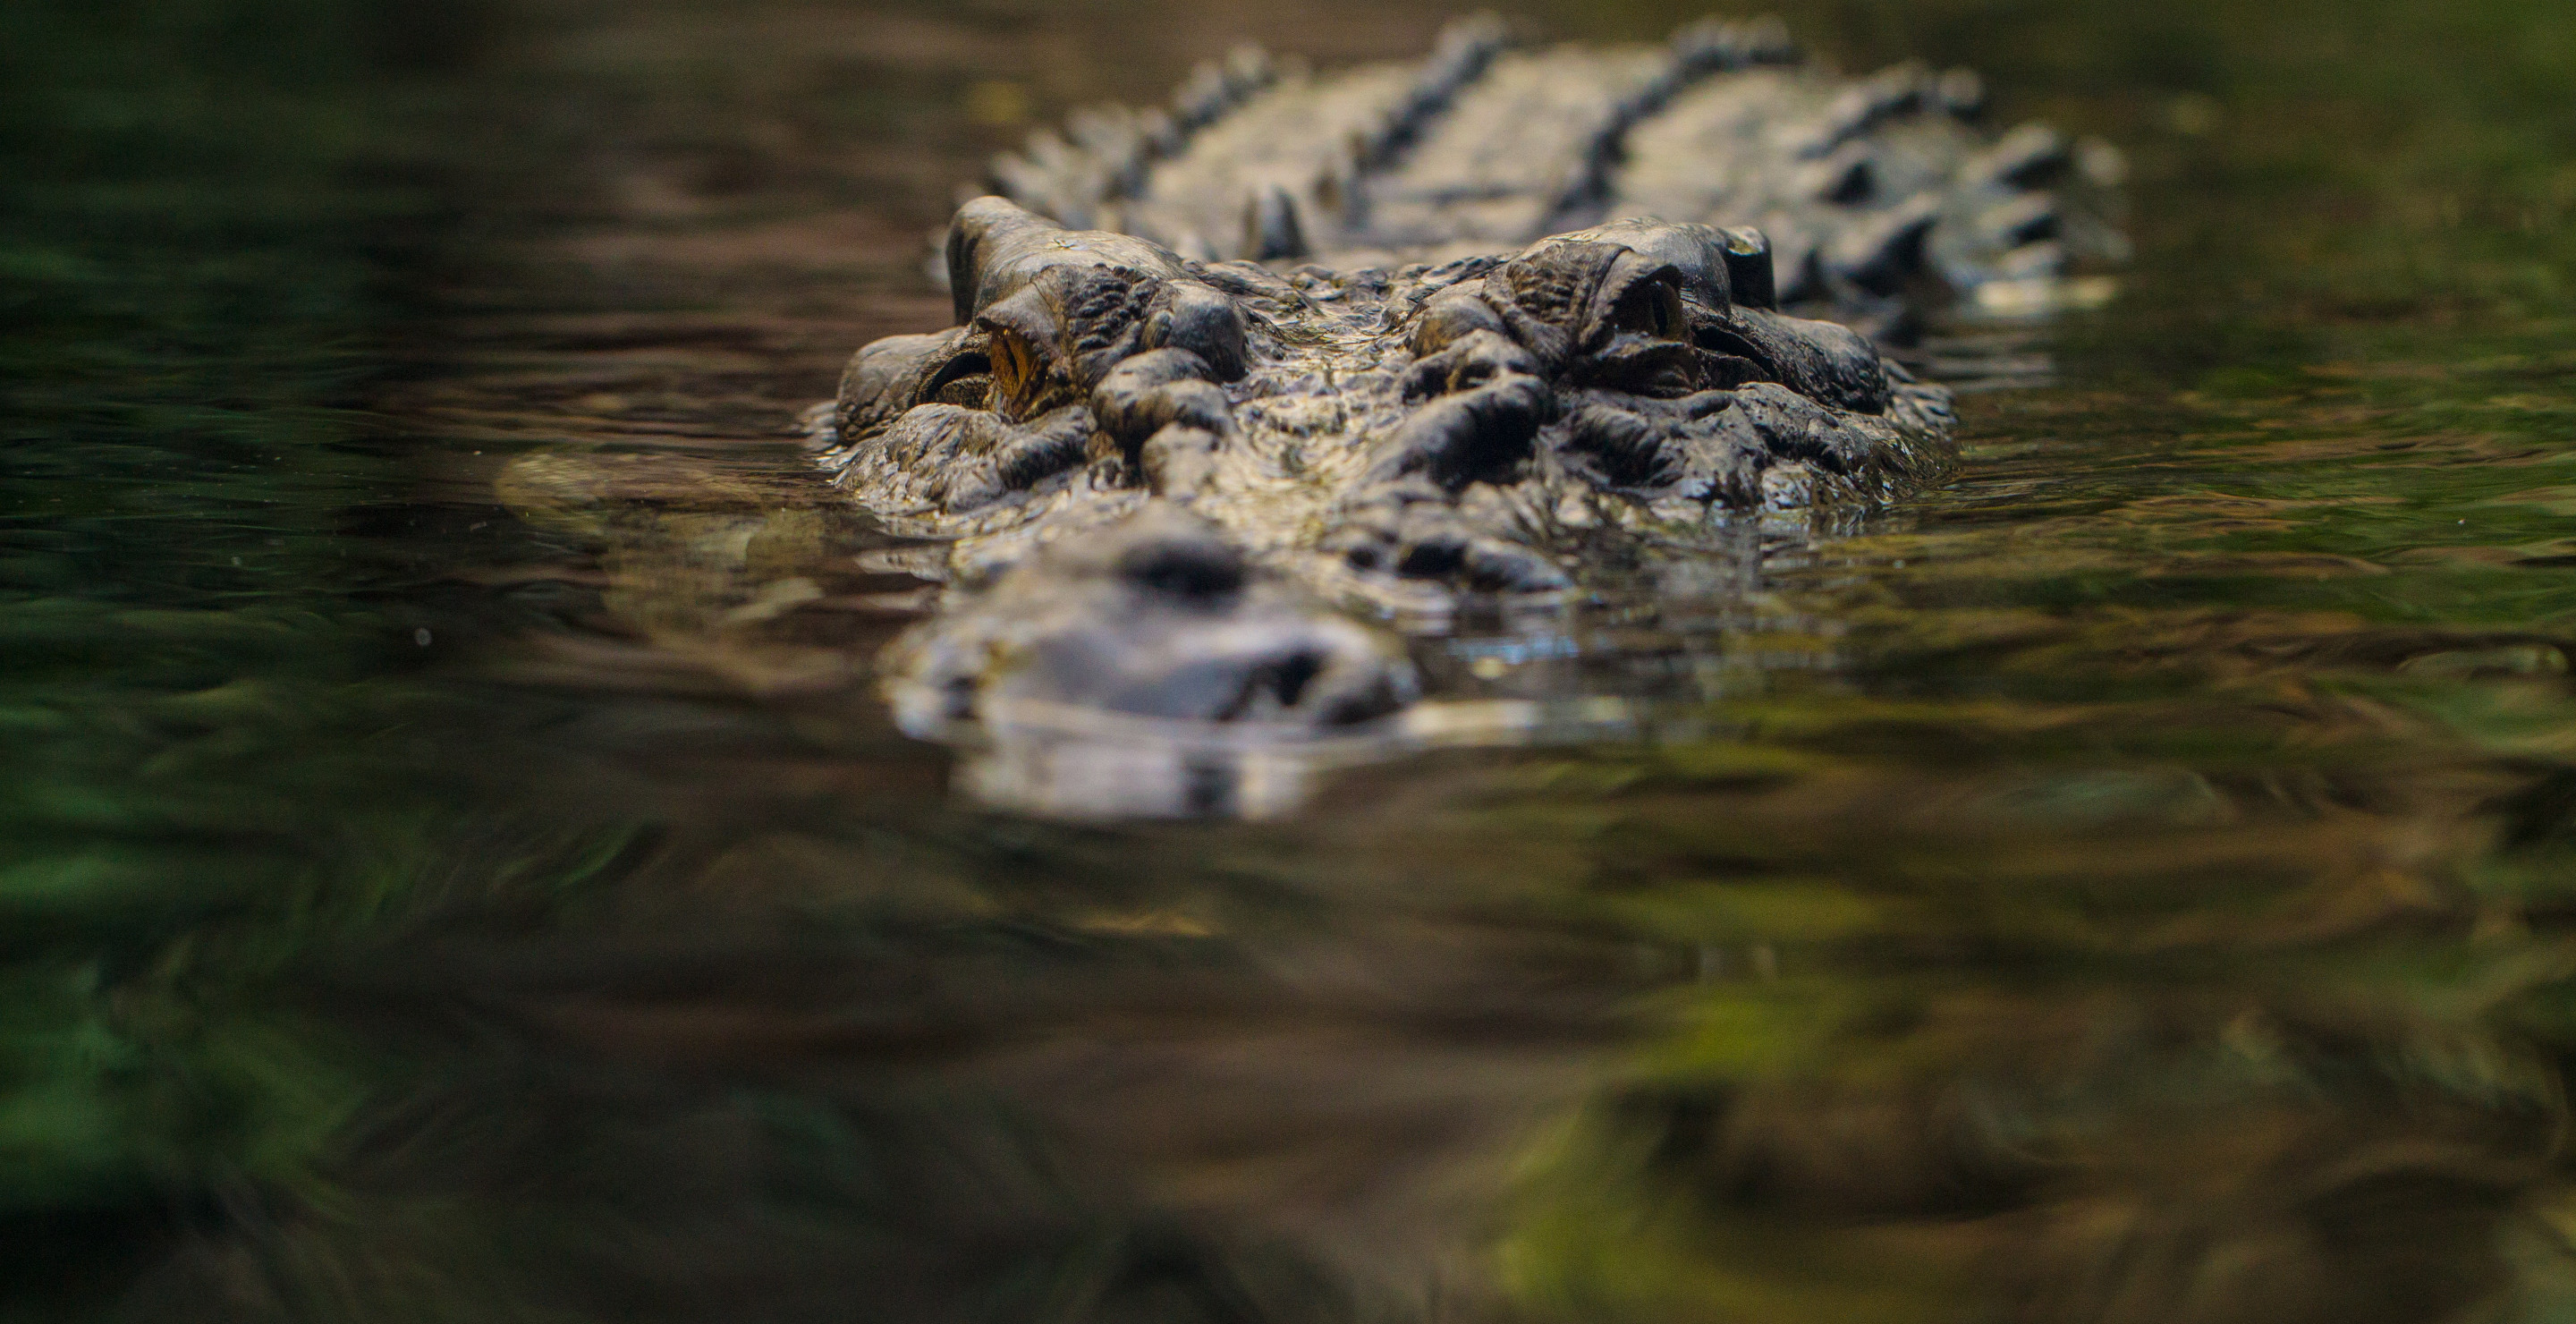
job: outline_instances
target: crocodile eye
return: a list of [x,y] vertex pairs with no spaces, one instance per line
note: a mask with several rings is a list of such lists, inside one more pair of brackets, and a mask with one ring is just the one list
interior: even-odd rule
[[1018,333],[1006,327],[996,327],[992,330],[988,360],[990,408],[1011,418],[1023,418],[1029,415],[1041,392],[1046,372],[1045,363],[1041,351]]
[[1617,331],[1643,335],[1662,340],[1684,340],[1689,338],[1687,317],[1678,287],[1669,281],[1652,279],[1637,282],[1621,295],[1612,312],[1612,325]]
[[1028,286],[980,311],[972,326],[982,339],[990,367],[990,410],[1013,422],[1025,422],[1086,397],[1089,387],[1079,365],[1088,360],[1105,367],[1133,352],[1140,319],[1132,315],[1132,299],[1119,298],[1135,284],[1088,269],[1060,267],[1041,272]]

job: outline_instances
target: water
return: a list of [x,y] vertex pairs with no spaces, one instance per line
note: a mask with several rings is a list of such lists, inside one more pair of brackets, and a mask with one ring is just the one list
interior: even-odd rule
[[[1526,745],[1477,740],[1318,773],[1264,819],[1061,821],[985,807],[993,766],[892,730],[865,661],[921,608],[902,550],[814,496],[788,427],[864,339],[939,322],[920,243],[980,154],[1069,103],[1159,96],[1194,60],[1246,34],[1327,60],[1420,49],[1444,14],[1382,8],[423,5],[389,18],[322,0],[12,7],[0,21],[6,451],[0,451],[0,935],[0,1269],[12,1318],[517,1319],[2550,1320],[2576,1309],[2566,1081],[2576,1043],[2576,703],[2565,672],[2576,600],[2571,304],[2576,19],[2556,5],[1789,6],[1794,30],[1853,69],[1908,56],[1981,67],[2004,104],[2126,148],[2140,253],[2116,303],[2035,338],[1958,344],[2012,386],[1967,397],[1958,480],[1857,529],[1544,623],[1468,621],[1426,661],[1459,704],[1620,703]],[[512,463],[588,447],[620,476],[589,505],[496,500]],[[1564,36],[1650,37],[1691,14],[1650,3],[1527,10]]]

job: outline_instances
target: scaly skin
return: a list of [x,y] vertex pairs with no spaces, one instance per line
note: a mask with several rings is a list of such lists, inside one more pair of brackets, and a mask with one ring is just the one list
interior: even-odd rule
[[962,325],[934,335],[892,337],[861,350],[846,374],[825,459],[854,498],[902,530],[956,540],[949,608],[894,649],[888,669],[900,710],[917,730],[991,714],[995,705],[1060,705],[1164,719],[1336,728],[1389,715],[1414,692],[1400,648],[1336,609],[1427,607],[1460,593],[1558,594],[1580,581],[1567,532],[1885,495],[1937,472],[1950,452],[1948,392],[1916,382],[1851,330],[1769,308],[1771,260],[1758,232],[1634,220],[1548,238],[1512,254],[1397,269],[1280,276],[1251,263],[1199,263],[1128,235],[1064,230],[998,197],[969,202],[952,224],[947,263]]
[[[1490,19],[1455,25],[1426,60],[1312,76],[1249,53],[1201,71],[1167,112],[1091,111],[994,168],[1007,193],[966,203],[947,232],[939,273],[954,295],[955,327],[872,343],[854,357],[814,444],[842,492],[887,528],[948,544],[939,610],[891,648],[878,669],[907,729],[937,735],[964,723],[1195,732],[1262,740],[1372,730],[1420,696],[1396,623],[1437,620],[1470,598],[1536,604],[1626,582],[1643,559],[1722,542],[1786,510],[1862,508],[1938,477],[1953,454],[1948,392],[1914,379],[1847,324],[1897,329],[1926,302],[1999,287],[2043,294],[2071,263],[2118,256],[2094,176],[2108,157],[2031,126],[1994,140],[1974,130],[1975,78],[1902,67],[1852,82],[1801,68],[1776,25],[1695,25],[1663,47],[1511,51]],[[534,511],[591,511],[587,468],[514,465],[516,504]],[[771,599],[712,591],[688,611],[732,622]]]
[[1666,44],[1509,50],[1501,24],[1487,16],[1452,25],[1428,58],[1314,75],[1248,47],[1199,70],[1167,109],[1092,108],[992,163],[993,190],[1068,226],[1133,233],[1200,260],[1312,261],[1343,271],[1508,251],[1547,236],[1630,216],[1763,228],[1775,246],[1783,306],[1819,305],[1875,334],[1908,329],[1907,315],[1931,289],[2015,307],[2048,303],[2070,268],[2120,261],[2127,245],[2107,220],[2118,153],[2030,124],[1995,139],[1977,129],[1985,97],[1976,74],[1901,64],[1862,79],[1841,79],[1804,65],[1777,20],[1688,25]]

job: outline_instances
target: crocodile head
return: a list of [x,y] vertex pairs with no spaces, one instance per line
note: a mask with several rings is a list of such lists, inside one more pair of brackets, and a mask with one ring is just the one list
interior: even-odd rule
[[1384,623],[1442,619],[1466,596],[1532,601],[1601,587],[1604,565],[1784,509],[1873,501],[1935,474],[1950,455],[1949,395],[1913,379],[1847,323],[1902,336],[1933,303],[2036,309],[2105,285],[2080,273],[2125,251],[2110,218],[2118,153],[2034,126],[1987,134],[1977,77],[1904,64],[1855,80],[1803,65],[1777,21],[1690,23],[1664,44],[1514,48],[1493,19],[1454,23],[1427,58],[1318,71],[1246,50],[1200,70],[1165,108],[1089,108],[991,164],[992,196],[964,205],[936,265],[955,301],[954,327],[867,346],[846,372],[824,451],[844,490],[894,529],[953,544],[944,607],[893,653],[888,674],[916,721],[976,719],[1041,698],[1053,709],[1307,733],[1385,718],[1418,689]]
[[949,602],[888,655],[890,687],[913,729],[1039,708],[1313,732],[1386,718],[1417,691],[1404,651],[1374,620],[1473,594],[1560,595],[1583,581],[1568,530],[1719,520],[1761,509],[1877,495],[1940,464],[1950,431],[1946,392],[1917,384],[1851,330],[1778,312],[1768,249],[1759,232],[1633,219],[1546,238],[1512,253],[1392,269],[1272,271],[1249,263],[1193,261],[1131,235],[1067,230],[997,197],[969,202],[953,222],[946,257],[960,325],[868,345],[844,374],[827,459],[847,492],[899,529],[954,541]]

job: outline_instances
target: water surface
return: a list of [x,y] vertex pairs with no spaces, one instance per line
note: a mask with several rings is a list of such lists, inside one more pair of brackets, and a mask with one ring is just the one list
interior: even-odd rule
[[[790,430],[859,342],[944,321],[923,246],[983,154],[1075,103],[1152,98],[1241,37],[1331,61],[1421,50],[1445,13],[1383,7],[450,3],[384,14],[323,0],[13,6],[0,21],[0,422],[0,936],[0,1250],[9,1316],[33,1319],[2548,1320],[2576,1309],[2566,1078],[2576,1059],[2576,529],[2575,19],[2556,4],[1788,5],[1804,41],[1854,71],[1910,56],[1985,70],[2004,119],[2041,115],[2126,149],[2139,259],[2105,310],[1973,342],[2011,387],[1967,397],[1957,480],[1867,521],[1536,620],[1469,618],[1423,654],[1445,697],[1616,718],[1334,770],[1263,819],[1062,821],[988,806],[971,756],[897,734],[871,690],[867,659],[925,605],[905,549],[820,496]],[[1517,10],[1549,36],[1652,39],[1697,11],[1645,2]],[[574,454],[612,478],[580,505],[496,497],[518,462]]]

